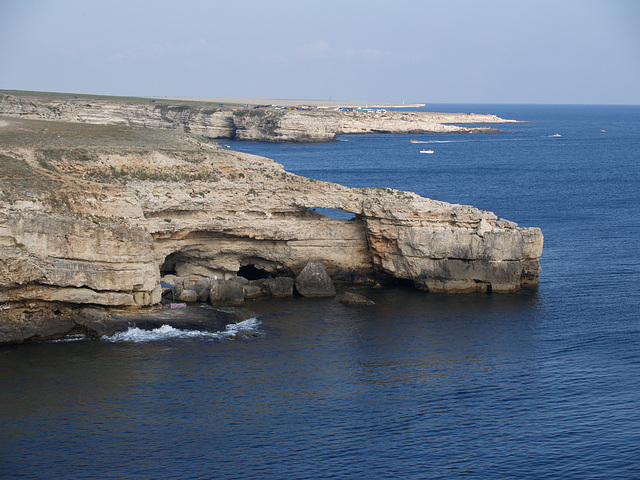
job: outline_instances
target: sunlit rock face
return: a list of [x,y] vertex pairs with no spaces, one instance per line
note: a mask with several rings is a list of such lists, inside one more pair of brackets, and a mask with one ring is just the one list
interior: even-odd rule
[[253,140],[279,142],[320,142],[333,140],[340,134],[451,132],[493,131],[486,127],[474,128],[455,124],[483,124],[506,123],[513,121],[487,114],[412,112],[380,112],[337,111],[332,109],[296,110],[242,106],[223,106],[201,102],[183,102],[171,103],[140,99],[133,101],[110,99],[91,100],[70,98],[63,100],[44,99],[10,95],[0,93],[0,115],[18,116],[23,118],[42,119],[81,123],[165,129],[201,135],[217,139]]
[[[21,119],[6,117],[0,132],[0,316],[13,319],[11,329],[4,325],[11,342],[32,337],[35,328],[20,330],[20,323],[55,317],[60,325],[73,324],[74,306],[91,306],[141,308],[161,302],[161,278],[173,276],[192,283],[198,299],[202,293],[194,286],[206,278],[210,295],[214,280],[229,280],[238,276],[295,279],[309,262],[321,262],[332,282],[374,283],[401,280],[413,282],[418,289],[434,292],[510,292],[538,284],[543,238],[538,228],[522,228],[493,214],[468,206],[447,204],[393,189],[355,189],[293,175],[271,160],[228,150],[201,136],[170,131]],[[315,212],[321,208],[353,213],[352,220],[333,219]],[[240,289],[247,295],[260,295],[264,283]]]
[[511,292],[537,284],[540,271],[539,258],[542,252],[543,238],[541,231],[536,228],[518,228],[515,223],[498,219],[493,213],[479,210],[469,206],[449,204],[406,194],[390,195],[369,197],[364,202],[364,212],[372,261],[377,271],[399,278],[413,280],[417,288],[435,292],[471,292],[478,291]]

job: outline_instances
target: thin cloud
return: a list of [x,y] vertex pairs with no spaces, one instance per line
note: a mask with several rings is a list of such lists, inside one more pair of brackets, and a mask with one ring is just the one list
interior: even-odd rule
[[342,48],[334,48],[325,39],[319,39],[312,43],[307,43],[300,45],[296,48],[296,54],[309,58],[325,58],[329,57],[336,58],[345,58],[349,59],[362,58],[370,59],[379,57],[383,54],[379,51],[374,49],[356,49],[352,47]]
[[308,43],[300,45],[296,48],[296,53],[306,56],[311,57],[315,57],[324,56],[331,53],[332,49],[327,41],[323,39],[319,39],[312,43]]
[[141,50],[145,51],[150,51],[158,55],[165,55],[188,54],[200,51],[209,51],[214,50],[216,46],[203,39],[200,39],[186,43],[171,43],[167,42],[144,46],[140,47]]

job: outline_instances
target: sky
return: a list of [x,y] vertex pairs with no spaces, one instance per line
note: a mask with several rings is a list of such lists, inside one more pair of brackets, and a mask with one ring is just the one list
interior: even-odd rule
[[201,97],[297,99],[424,103],[640,104],[640,1],[636,0],[273,0],[194,1],[134,0],[0,0],[0,89],[9,89],[150,97]]

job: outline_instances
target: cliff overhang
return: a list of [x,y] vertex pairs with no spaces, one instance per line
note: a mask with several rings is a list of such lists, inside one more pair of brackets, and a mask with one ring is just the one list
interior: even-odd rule
[[[366,284],[405,280],[428,292],[512,292],[538,285],[543,238],[538,228],[522,228],[487,211],[426,199],[413,193],[383,188],[356,189],[293,175],[269,159],[231,151],[202,136],[170,130],[3,117],[0,136],[0,342],[16,342],[86,328],[86,309],[153,309],[162,299],[161,279],[180,284],[183,291],[212,293],[214,281],[230,281],[246,275],[293,279],[311,262],[321,262],[332,281]],[[247,298],[289,286],[264,282],[233,289]],[[353,220],[332,219],[314,211],[321,208],[337,209],[354,214]]]

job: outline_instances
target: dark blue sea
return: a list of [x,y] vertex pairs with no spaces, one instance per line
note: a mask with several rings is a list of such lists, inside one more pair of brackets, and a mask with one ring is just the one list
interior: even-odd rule
[[[97,341],[81,338],[0,348],[0,478],[116,479],[639,479],[640,475],[640,106],[429,105],[426,110],[489,113],[525,122],[503,125],[504,134],[347,135],[332,143],[304,145],[230,142],[232,149],[271,157],[296,174],[357,187],[392,187],[449,202],[474,205],[525,226],[540,226],[545,236],[539,289],[516,294],[436,295],[400,287],[360,292],[375,301],[375,306],[347,306],[330,299],[258,300],[239,310],[244,322],[212,332],[187,332],[167,327],[153,332],[133,331]],[[434,150],[432,155],[418,154],[424,146]]]

